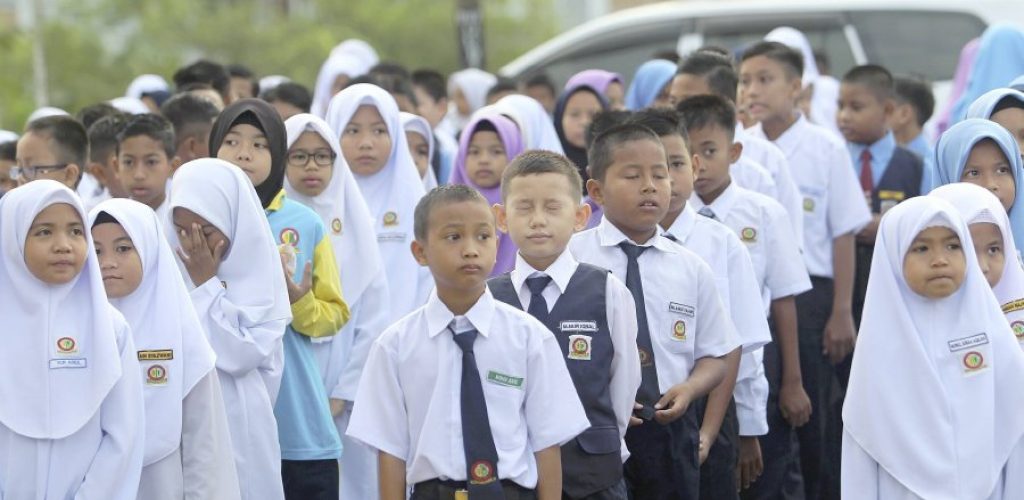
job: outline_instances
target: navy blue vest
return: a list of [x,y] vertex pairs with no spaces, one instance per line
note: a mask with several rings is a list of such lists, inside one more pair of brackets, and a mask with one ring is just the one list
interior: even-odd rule
[[[591,424],[590,428],[562,447],[563,491],[574,498],[585,497],[613,486],[621,480],[623,471],[620,453],[621,442],[609,391],[614,347],[611,340],[607,317],[606,300],[607,270],[580,262],[565,291],[551,308],[546,325],[554,334],[563,353],[569,372]],[[495,299],[524,310],[508,273],[489,280],[488,284]]]

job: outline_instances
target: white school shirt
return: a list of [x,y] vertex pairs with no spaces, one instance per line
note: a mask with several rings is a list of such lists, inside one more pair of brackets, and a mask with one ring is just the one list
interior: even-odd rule
[[[641,372],[636,338],[638,326],[632,294],[621,281],[610,273],[606,282],[605,298],[608,326],[614,353],[611,365],[612,374],[609,389],[609,394],[619,430],[621,443],[621,456],[624,463],[629,455],[624,439],[641,380]],[[530,290],[526,283],[526,278],[549,275],[552,279],[541,293],[550,311],[565,291],[579,264],[569,251],[565,250],[545,271],[537,271],[517,253],[515,267],[509,275],[524,310],[528,310],[532,299]]]
[[[107,394],[98,410],[81,428],[61,439],[35,439],[19,434],[0,423],[0,498],[11,500],[61,498],[99,498],[117,500],[135,500],[143,463],[144,414],[141,379],[136,376],[121,376]],[[140,370],[128,323],[111,307],[122,374],[136,374]]]
[[760,288],[765,314],[770,313],[770,301],[784,297],[797,295],[811,289],[811,284],[795,238],[783,208],[777,201],[731,183],[709,206],[694,193],[689,200],[695,210],[707,207],[715,214],[717,220],[729,227],[741,240],[749,253]]
[[710,266],[716,281],[719,293],[737,331],[742,347],[739,370],[734,391],[740,434],[745,436],[766,434],[768,430],[766,411],[768,392],[768,383],[764,373],[761,357],[757,355],[765,344],[772,340],[765,314],[759,309],[749,306],[760,301],[760,288],[748,253],[732,230],[723,224],[698,214],[688,203],[666,233],[676,237],[679,243],[699,256]]
[[[716,288],[714,275],[708,266],[695,254],[663,236],[660,233],[643,245],[653,247],[639,256],[638,261],[642,278],[646,312],[661,394],[665,393],[672,387],[687,380],[697,360],[706,357],[721,357],[740,347],[740,341]],[[627,256],[617,245],[625,240],[636,245],[606,218],[602,218],[598,226],[574,235],[568,247],[577,260],[611,270],[614,275],[626,281]],[[680,340],[676,332],[681,321],[685,333]]]
[[[364,370],[347,434],[371,447],[405,461],[407,486],[433,479],[463,481],[467,479],[462,430],[460,401],[462,353],[447,327],[456,317],[432,290],[427,303],[392,325],[375,341]],[[513,481],[526,488],[535,488],[538,478],[534,453],[552,446],[561,446],[590,427],[554,336],[542,323],[525,312],[495,300],[487,288],[464,317],[480,333],[473,347],[488,408],[489,421],[499,459],[497,466],[500,479]]]
[[761,193],[774,199],[778,199],[778,189],[776,183],[767,169],[752,159],[741,156],[737,161],[730,166],[730,175],[734,182],[750,190]]
[[[796,122],[778,137],[774,142],[785,154],[803,198],[802,206],[804,215],[803,255],[810,276],[833,278],[834,266],[832,255],[834,238],[856,232],[870,222],[871,216],[845,144],[825,129],[807,121],[801,114]],[[767,140],[760,123],[749,129],[751,135]]]
[[[778,146],[762,137],[753,135],[743,128],[741,124],[736,125],[735,140],[743,145],[741,160],[745,159],[753,161],[762,166],[771,174],[776,185],[777,196],[773,197],[782,205],[789,217],[791,227],[799,242],[803,243],[804,221],[802,214],[803,198],[801,194],[790,163],[785,154]],[[753,189],[741,183],[742,187]]]

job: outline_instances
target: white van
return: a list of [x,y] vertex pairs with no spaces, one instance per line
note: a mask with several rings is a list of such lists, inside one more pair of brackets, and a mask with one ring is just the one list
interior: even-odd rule
[[981,34],[989,24],[1012,23],[1024,26],[1024,0],[721,0],[665,2],[619,11],[580,25],[537,47],[503,67],[500,73],[513,79],[544,71],[558,84],[564,83],[571,75],[583,69],[598,68],[618,72],[630,80],[637,66],[659,53],[668,51],[685,54],[703,45],[716,45],[732,50],[762,39],[767,32],[778,26],[791,26],[805,33],[813,47],[827,55],[832,75],[839,77],[853,66],[870,62],[883,65],[896,75],[915,74],[933,81],[938,111],[946,100],[961,48],[965,43]]

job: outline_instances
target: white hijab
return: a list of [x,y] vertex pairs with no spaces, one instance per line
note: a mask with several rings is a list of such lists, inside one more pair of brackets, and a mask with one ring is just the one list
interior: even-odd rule
[[546,150],[560,154],[565,154],[551,118],[539,102],[529,96],[518,94],[510,94],[495,102],[494,107],[499,113],[507,116],[517,124],[524,141],[524,150],[538,149]]
[[[3,319],[0,359],[0,423],[15,433],[34,439],[62,439],[78,431],[96,414],[104,400],[122,374],[122,365],[115,331],[117,314],[107,301],[91,236],[85,224],[86,217],[78,197],[64,185],[52,180],[38,180],[10,191],[0,199],[0,241],[3,247],[0,269],[0,313]],[[25,262],[25,244],[33,220],[45,208],[58,203],[71,204],[82,219],[87,247],[85,264],[79,275],[66,285],[44,284],[30,272]],[[81,367],[59,367],[72,360]]]
[[325,117],[328,105],[332,97],[332,85],[339,75],[344,75],[352,79],[366,74],[378,61],[377,55],[373,48],[363,41],[354,39],[345,41],[333,48],[329,56],[322,65],[318,73],[313,95],[310,113],[320,117]]
[[[451,121],[456,133],[466,125],[475,111],[486,105],[487,92],[497,83],[497,79],[494,75],[477,68],[467,68],[450,75],[447,84],[447,88],[450,104],[446,118]],[[456,88],[461,90],[469,106],[469,113],[464,116],[460,114],[454,101],[454,95]]]
[[[327,114],[327,122],[332,129],[341,133],[361,105],[370,105],[376,108],[386,124],[392,143],[392,148],[386,164],[378,173],[368,176],[354,175],[355,179],[374,219],[374,225],[379,242],[387,241],[388,245],[380,245],[381,256],[390,284],[419,275],[420,267],[408,249],[412,239],[415,207],[426,192],[408,147],[396,102],[388,92],[372,84],[357,84],[344,89],[332,98]],[[417,287],[411,285],[390,290],[395,310],[403,314],[420,305]]]
[[428,168],[422,179],[425,191],[429,191],[438,186],[438,182],[436,176],[430,163],[434,155],[434,142],[433,133],[429,124],[424,117],[410,113],[402,112],[400,114],[402,126],[404,131],[418,134],[424,138],[428,146]]
[[[154,464],[179,448],[181,442],[183,401],[199,381],[214,369],[215,355],[205,336],[176,263],[174,254],[161,231],[161,224],[151,207],[126,199],[111,199],[100,204],[90,212],[88,226],[92,227],[100,213],[107,213],[119,223],[132,241],[142,263],[142,280],[138,288],[127,297],[109,300],[125,317],[132,329],[135,346],[140,354],[146,351],[170,351],[171,359],[161,359],[157,362],[167,373],[165,385],[144,385],[146,428],[144,465]],[[141,358],[143,379],[154,364]]]
[[839,83],[835,78],[820,74],[810,42],[802,32],[790,27],[779,27],[774,29],[765,36],[765,40],[778,42],[786,45],[800,52],[803,57],[804,69],[802,80],[804,88],[813,85],[813,93],[811,97],[811,116],[807,117],[814,123],[838,133],[838,127],[836,123],[836,116],[838,111]]
[[304,132],[312,132],[321,136],[336,154],[332,176],[324,191],[317,197],[311,198],[297,192],[285,176],[284,187],[288,197],[311,208],[321,217],[331,239],[337,266],[340,272],[343,294],[348,302],[355,303],[383,268],[372,216],[341,151],[337,134],[321,118],[304,113],[293,116],[285,121],[288,147],[292,146]]
[[125,96],[134,98],[141,99],[144,94],[152,92],[163,91],[169,91],[170,89],[166,80],[161,76],[153,74],[144,74],[135,78],[126,89]]
[[[974,184],[959,182],[938,187],[928,194],[944,199],[952,204],[968,224],[988,222],[997,225],[1003,237],[1005,262],[1001,277],[993,290],[997,300],[1006,309],[1019,308],[1024,299],[1024,272],[1013,237],[1008,216],[997,197],[991,192]],[[1008,311],[1007,318],[1011,323],[1024,319],[1024,310]]]
[[[178,242],[173,223],[173,209],[179,207],[192,211],[220,230],[229,239],[229,246],[215,277],[224,283],[229,302],[239,310],[228,312],[227,317],[244,317],[247,325],[287,319],[291,321],[291,309],[278,250],[264,211],[251,182],[237,165],[215,158],[203,158],[187,162],[175,172],[170,201],[170,221],[165,225],[171,241]],[[194,288],[182,263],[176,258],[189,289]]]
[[[1024,355],[1016,344],[1013,334],[978,266],[966,265],[965,277],[959,290],[949,297],[935,301],[912,292],[903,278],[903,261],[915,236],[928,227],[948,227],[958,235],[968,264],[976,259],[967,225],[951,205],[935,196],[908,199],[883,215],[875,247],[862,320],[843,412],[845,431],[888,473],[917,496],[924,498],[986,498],[993,489],[1009,456],[1024,436],[1024,420],[1020,415],[1024,400],[1020,385],[1024,377]],[[969,370],[967,364],[982,360],[982,369]]]

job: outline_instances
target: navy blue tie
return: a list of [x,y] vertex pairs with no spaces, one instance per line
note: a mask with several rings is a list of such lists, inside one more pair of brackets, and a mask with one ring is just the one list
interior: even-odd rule
[[504,500],[504,492],[498,477],[498,456],[490,427],[485,398],[473,348],[478,333],[476,329],[456,334],[450,324],[449,329],[453,335],[453,339],[462,351],[462,366],[460,400],[465,459],[467,468],[467,488],[470,498],[474,500]]
[[553,279],[549,276],[547,275],[528,278],[525,282],[531,293],[531,299],[527,312],[542,322],[546,322],[548,318],[549,312],[548,306],[545,299],[542,294],[543,291]]
[[704,206],[698,210],[698,214],[709,218],[714,220],[718,220],[716,214],[708,206]]
[[642,378],[637,397],[638,402],[647,406],[653,406],[661,397],[646,310],[641,275],[638,262],[639,256],[651,247],[640,246],[624,241],[618,245],[626,255],[627,261],[626,285],[633,296],[635,304],[638,328],[637,337],[637,344],[640,355]]

